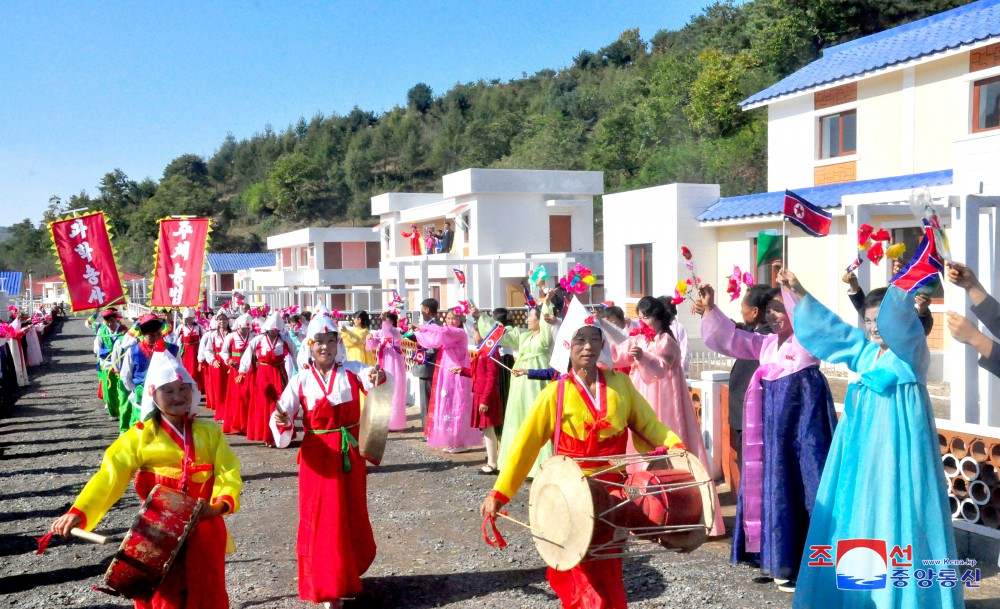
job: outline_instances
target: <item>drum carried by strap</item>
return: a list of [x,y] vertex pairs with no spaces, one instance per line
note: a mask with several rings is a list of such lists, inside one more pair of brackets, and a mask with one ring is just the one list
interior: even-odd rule
[[[531,487],[529,502],[530,527],[536,548],[546,564],[559,571],[569,570],[585,560],[625,557],[667,551],[692,551],[704,542],[715,518],[715,485],[697,457],[686,451],[672,451],[665,454],[633,454],[604,457],[611,465],[585,474],[578,461],[561,455],[553,456],[543,464]],[[646,463],[647,469],[631,474],[625,474],[625,466]]]
[[140,601],[150,601],[181,551],[206,502],[165,486],[157,484],[148,495],[104,576],[104,588],[97,588],[104,592]]

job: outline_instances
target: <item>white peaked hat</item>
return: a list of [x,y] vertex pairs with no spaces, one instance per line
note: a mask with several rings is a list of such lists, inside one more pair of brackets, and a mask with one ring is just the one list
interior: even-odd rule
[[272,310],[261,327],[261,331],[264,332],[271,330],[275,330],[279,332],[284,328],[284,322],[277,310]]
[[339,334],[339,327],[329,311],[322,303],[313,308],[313,315],[307,327],[305,340],[307,344],[317,334],[331,332]]
[[166,344],[161,339],[154,347],[145,380],[140,408],[140,420],[146,420],[155,412],[156,408],[153,397],[156,387],[178,380],[190,384],[192,388],[192,399],[189,413],[194,414],[195,407],[201,399],[201,394],[198,390],[197,385],[185,368],[166,348]]
[[239,330],[240,329],[249,327],[252,323],[252,316],[248,313],[243,313],[236,318],[235,323],[235,329]]
[[[550,359],[550,366],[561,373],[568,372],[570,365],[570,348],[573,338],[579,329],[585,326],[594,327],[601,331],[602,338],[604,338],[604,345],[599,358],[599,363],[610,369],[613,365],[610,341],[608,341],[604,331],[596,316],[588,312],[580,302],[575,298],[570,301],[567,312],[560,326],[554,342],[553,352]],[[544,320],[542,331],[547,331]]]
[[182,319],[192,318],[195,317],[194,310],[189,307],[185,307],[180,310],[180,315]]

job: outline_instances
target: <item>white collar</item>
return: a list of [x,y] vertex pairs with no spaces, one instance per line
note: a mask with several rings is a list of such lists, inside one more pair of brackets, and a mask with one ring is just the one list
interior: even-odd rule
[[[588,385],[577,374],[574,369],[572,373],[578,384],[590,398],[592,402],[599,411],[601,409],[601,405],[599,401],[599,397],[595,397],[590,391]],[[601,383],[602,375],[599,368],[595,386],[597,392],[597,396],[601,396]]]
[[161,415],[160,417],[160,421],[170,427],[182,440],[186,440],[186,434],[184,429],[179,429],[173,424],[165,417]]

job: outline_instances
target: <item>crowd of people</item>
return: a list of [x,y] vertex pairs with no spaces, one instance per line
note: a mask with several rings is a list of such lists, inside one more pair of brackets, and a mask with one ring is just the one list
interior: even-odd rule
[[[47,310],[43,307],[37,307],[30,316],[26,311],[11,305],[8,309],[5,321],[0,321],[0,414],[6,415],[11,411],[21,395],[30,387],[30,371],[43,363],[43,354],[41,348],[41,339],[47,332],[54,320],[62,316],[62,306],[56,306]],[[4,451],[0,447],[0,455]]]
[[[92,529],[138,472],[207,500],[210,508],[189,542],[202,549],[149,607],[224,606],[225,515],[239,509],[239,463],[225,439],[228,433],[281,448],[297,433],[295,420],[300,417],[298,583],[301,599],[336,606],[362,593],[361,577],[375,559],[376,543],[366,504],[366,462],[358,450],[358,427],[367,391],[386,382],[393,388],[389,430],[406,429],[407,374],[414,378],[426,445],[451,453],[485,445],[486,459],[480,473],[497,476],[480,509],[484,518],[493,518],[552,453],[585,460],[587,471],[601,468],[614,454],[686,450],[712,470],[687,385],[686,333],[669,298],[641,298],[632,319],[610,301],[588,310],[561,289],[542,289],[539,306],[529,309],[524,328],[513,326],[509,310],[458,306],[443,312],[434,298],[421,302],[419,323],[409,326],[398,308],[373,316],[362,310],[343,320],[320,304],[311,313],[232,304],[200,320],[198,311],[183,310],[177,329],[156,313],[140,317],[127,330],[113,308],[92,321],[102,397],[121,434],[71,510],[52,525],[52,533],[66,535],[72,527]],[[760,578],[794,594],[794,607],[878,607],[962,607],[962,585],[839,591],[834,570],[812,567],[809,548],[827,546],[839,539],[878,539],[905,549],[912,561],[957,559],[927,384],[927,302],[893,286],[862,295],[851,276],[844,277],[865,329],[842,320],[810,294],[791,271],[780,269],[776,287],[752,286],[741,302],[741,320],[735,323],[720,312],[712,285],[701,284],[692,310],[701,316],[701,334],[708,348],[734,358],[730,391],[731,440],[740,466],[731,485],[738,496],[731,560],[760,567]],[[549,570],[547,578],[565,607],[617,608],[626,606],[620,558],[586,561],[568,571]],[[968,291],[974,312],[995,335],[1000,324],[1000,307],[966,266],[949,265],[947,279]],[[1000,348],[965,319],[949,313],[948,325],[954,337],[978,350],[982,367],[997,373]],[[820,361],[846,364],[853,373],[839,421]],[[192,417],[203,393],[216,422]],[[710,535],[724,535],[720,509],[715,509]],[[408,373],[404,340],[417,343]],[[216,600],[199,605],[183,604],[195,594]],[[136,483],[140,497],[151,486]]]

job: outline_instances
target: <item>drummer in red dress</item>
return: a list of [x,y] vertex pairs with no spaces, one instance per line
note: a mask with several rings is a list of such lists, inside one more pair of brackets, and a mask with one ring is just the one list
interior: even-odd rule
[[92,531],[111,507],[120,499],[133,479],[137,494],[144,500],[156,484],[161,484],[208,502],[186,542],[184,551],[173,565],[150,602],[135,601],[136,609],[228,609],[229,603],[225,583],[225,555],[230,542],[222,516],[237,512],[242,485],[239,462],[217,424],[209,420],[194,418],[194,410],[200,398],[196,383],[161,340],[155,346],[146,375],[140,413],[142,420],[122,435],[106,450],[100,470],[88,482],[70,510],[51,525],[51,533],[67,536],[74,527]]
[[175,341],[181,347],[181,360],[185,368],[195,381],[200,392],[204,393],[205,389],[203,378],[198,359],[201,339],[204,332],[203,328],[197,323],[193,309],[186,307],[181,312],[183,323],[174,331]]
[[[628,429],[635,431],[637,449],[644,452],[660,447],[673,449],[684,448],[676,434],[658,421],[651,407],[635,388],[627,375],[598,367],[599,362],[610,367],[611,353],[604,339],[602,328],[577,300],[573,300],[559,331],[551,361],[553,368],[568,371],[565,377],[547,386],[538,397],[516,435],[507,465],[482,504],[481,512],[484,517],[493,516],[511,499],[528,474],[542,446],[551,439],[555,446],[555,453],[572,458],[593,457],[581,465],[587,473],[609,464],[600,457],[627,453]],[[565,609],[622,609],[627,606],[620,558],[583,561],[568,572],[548,569],[547,578]]]
[[362,592],[361,576],[375,559],[376,548],[367,507],[365,461],[358,451],[360,408],[359,396],[372,386],[393,379],[383,371],[356,361],[337,362],[339,336],[337,322],[327,313],[318,311],[310,321],[303,347],[310,350],[309,360],[289,382],[280,399],[271,426],[277,447],[286,447],[290,441],[294,419],[301,411],[305,433],[299,456],[299,523],[297,541],[299,597],[304,600],[341,608],[344,599],[354,598]]

